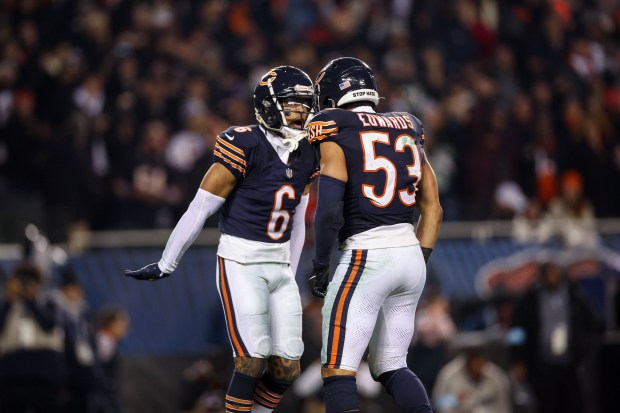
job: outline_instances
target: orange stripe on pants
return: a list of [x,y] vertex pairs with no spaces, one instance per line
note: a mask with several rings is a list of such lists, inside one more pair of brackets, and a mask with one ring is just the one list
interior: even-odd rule
[[341,322],[344,309],[344,305],[347,300],[347,297],[350,291],[352,283],[360,267],[363,250],[357,250],[354,263],[350,274],[345,282],[345,286],[337,305],[336,317],[334,321],[334,330],[331,349],[330,358],[327,367],[332,369],[335,365],[337,357],[341,331]]
[[222,297],[224,304],[227,323],[230,336],[232,342],[238,357],[244,357],[245,355],[240,344],[235,332],[234,323],[232,312],[232,305],[226,285],[225,279],[224,266],[224,261],[222,257],[218,257],[219,261],[220,271],[220,282]]

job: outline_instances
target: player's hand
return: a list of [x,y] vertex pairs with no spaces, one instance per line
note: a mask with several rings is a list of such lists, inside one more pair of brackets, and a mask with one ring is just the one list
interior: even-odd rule
[[170,274],[160,270],[157,263],[151,263],[140,269],[135,271],[127,270],[125,272],[125,276],[131,277],[138,280],[148,280],[153,281],[162,279],[169,276]]
[[313,270],[309,278],[309,281],[311,292],[314,296],[321,298],[325,297],[327,291],[329,272],[329,265],[324,265],[318,264],[313,261]]

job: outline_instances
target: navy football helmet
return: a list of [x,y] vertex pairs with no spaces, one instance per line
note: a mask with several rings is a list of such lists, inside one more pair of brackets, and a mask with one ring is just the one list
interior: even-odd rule
[[355,102],[368,102],[374,106],[377,105],[379,98],[373,72],[367,64],[358,59],[350,57],[345,57],[332,60],[320,71],[315,81],[316,93],[318,97],[318,109],[338,107]]
[[[281,135],[285,134],[283,128],[289,127],[285,116],[291,115],[291,111],[283,108],[283,103],[294,103],[301,104],[307,110],[301,113],[301,118],[304,124],[316,108],[313,84],[309,76],[301,70],[292,66],[280,66],[272,69],[262,76],[254,91],[254,108],[257,121],[266,128]],[[302,123],[301,127],[306,126]]]

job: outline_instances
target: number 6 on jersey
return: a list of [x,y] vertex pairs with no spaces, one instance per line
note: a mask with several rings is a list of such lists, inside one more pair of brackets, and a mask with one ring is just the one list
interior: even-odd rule
[[[274,195],[274,204],[267,227],[267,234],[272,240],[276,241],[282,238],[288,227],[291,216],[289,211],[283,208],[284,196],[292,200],[296,199],[295,189],[292,186],[287,184],[278,189]],[[279,219],[281,221],[278,226]]]

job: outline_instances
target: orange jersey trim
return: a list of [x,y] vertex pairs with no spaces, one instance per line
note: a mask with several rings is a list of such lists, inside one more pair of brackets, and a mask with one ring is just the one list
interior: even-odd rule
[[244,176],[246,175],[245,168],[243,168],[235,163],[226,158],[217,150],[214,150],[214,155],[218,157],[235,169],[239,170],[242,174]]
[[218,143],[217,142],[214,149],[218,149],[221,153],[226,155],[233,160],[234,160],[245,167],[247,166],[247,164],[245,160],[235,155],[224,148]]
[[327,137],[338,133],[338,128],[335,121],[332,120],[328,121],[315,121],[311,122],[308,126],[308,139],[310,143],[313,143],[324,139]]
[[243,150],[228,142],[218,136],[217,135],[216,140],[217,142],[225,146],[231,150],[243,156],[245,156],[245,154]]

